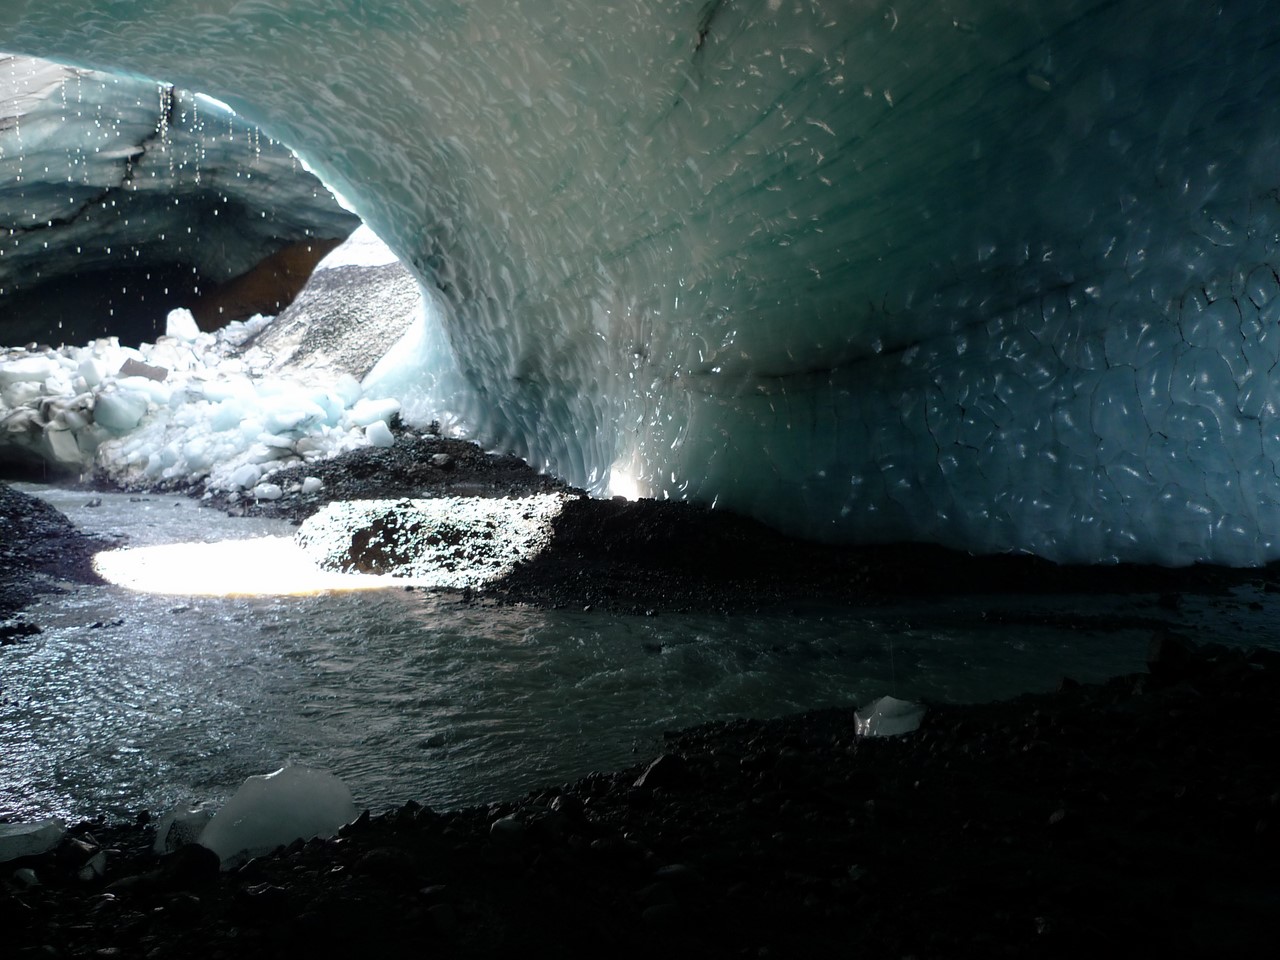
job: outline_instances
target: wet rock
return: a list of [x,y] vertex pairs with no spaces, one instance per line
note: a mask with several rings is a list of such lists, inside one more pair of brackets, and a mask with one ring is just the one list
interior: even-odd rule
[[404,851],[393,847],[377,847],[362,855],[354,864],[352,868],[353,872],[363,874],[389,882],[410,882],[418,875],[417,866],[412,857]]
[[106,874],[107,856],[104,851],[98,851],[89,858],[77,872],[77,878],[83,882],[89,882],[100,879]]
[[555,795],[550,804],[550,810],[562,813],[572,821],[580,821],[584,814],[584,807],[580,799],[574,796],[562,793]]
[[695,885],[701,881],[701,877],[697,871],[685,864],[676,863],[663,866],[654,871],[653,878],[656,882],[664,883],[674,887],[687,887]]
[[444,934],[451,934],[458,928],[457,912],[452,904],[444,903],[437,903],[430,906],[427,911],[435,929]]
[[449,888],[443,884],[434,884],[420,889],[419,894],[422,899],[425,903],[432,904],[443,902],[448,898]]
[[148,364],[133,358],[128,358],[117,373],[119,377],[131,377],[136,376],[162,383],[167,377],[169,372],[165,367]]
[[523,843],[526,835],[526,827],[521,821],[513,817],[505,817],[494,821],[490,826],[489,836],[496,846],[508,848],[517,847]]
[[634,781],[633,786],[639,789],[671,788],[685,785],[691,778],[691,772],[687,763],[682,757],[672,754],[663,754],[650,763],[643,773]]
[[164,881],[180,890],[213,882],[219,875],[221,862],[217,853],[197,843],[193,843],[181,847],[160,859],[160,874]]
[[42,631],[40,627],[30,623],[21,622],[15,623],[0,624],[0,646],[15,644],[32,637],[40,635]]
[[646,907],[642,912],[642,918],[645,924],[657,928],[668,928],[682,925],[688,916],[684,907],[677,903],[671,902],[669,903],[659,903]]
[[235,895],[235,904],[239,909],[240,914],[248,919],[260,921],[266,921],[280,918],[291,902],[288,892],[283,886],[265,882],[240,888]]

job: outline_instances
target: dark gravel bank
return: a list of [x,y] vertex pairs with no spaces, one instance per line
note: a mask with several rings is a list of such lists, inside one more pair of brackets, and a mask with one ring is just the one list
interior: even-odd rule
[[10,618],[28,604],[36,594],[58,589],[58,581],[81,582],[97,582],[91,563],[93,554],[104,545],[81,533],[57,510],[42,501],[18,492],[0,480],[0,645],[36,628],[19,622],[8,622]]
[[[992,705],[934,708],[919,731],[897,739],[858,739],[847,710],[704,727],[669,735],[664,753],[649,765],[591,777],[486,807],[441,814],[415,804],[349,825],[336,840],[299,843],[224,875],[190,848],[159,861],[148,853],[149,829],[81,824],[58,852],[29,862],[41,883],[28,888],[4,875],[0,919],[14,957],[708,957],[898,957],[1269,956],[1280,928],[1280,655],[1193,647],[1166,635],[1149,673]],[[73,878],[81,863],[101,847],[107,850],[106,876],[87,882]]]

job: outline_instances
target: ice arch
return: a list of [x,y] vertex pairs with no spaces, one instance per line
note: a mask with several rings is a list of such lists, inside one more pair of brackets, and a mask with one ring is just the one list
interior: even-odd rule
[[0,11],[0,47],[138,73],[210,91],[297,147],[416,268],[440,304],[440,326],[419,336],[423,388],[451,398],[480,433],[577,482],[605,486],[613,469],[646,490],[728,504],[807,535],[837,538],[922,538],[980,550],[1028,549],[1056,559],[1256,562],[1280,556],[1280,441],[1276,413],[1280,299],[1277,279],[1280,23],[1266,0],[1148,0],[805,2],[801,0],[471,0],[83,0],[9,0]]

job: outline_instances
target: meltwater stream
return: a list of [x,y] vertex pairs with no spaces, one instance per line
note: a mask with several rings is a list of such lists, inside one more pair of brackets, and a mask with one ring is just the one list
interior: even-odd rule
[[[660,732],[705,721],[860,703],[879,695],[970,702],[1053,688],[1064,674],[1088,681],[1140,668],[1148,637],[1145,630],[1095,631],[1030,625],[981,626],[977,601],[940,601],[935,610],[788,610],[765,616],[634,616],[468,605],[451,596],[402,589],[253,598],[153,595],[93,585],[46,598],[27,612],[45,631],[30,641],[0,649],[0,818],[131,816],[140,809],[162,810],[181,800],[222,800],[247,776],[294,762],[330,768],[350,785],[358,803],[377,809],[412,798],[442,809],[518,795],[526,790],[645,760],[660,750]],[[112,495],[25,485],[89,531],[126,537],[135,545],[291,534],[288,523],[227,517],[181,497]],[[1155,615],[1154,597],[1088,601],[1103,613],[1139,603],[1143,615]],[[1078,606],[1078,598],[1062,598],[1062,611]]]

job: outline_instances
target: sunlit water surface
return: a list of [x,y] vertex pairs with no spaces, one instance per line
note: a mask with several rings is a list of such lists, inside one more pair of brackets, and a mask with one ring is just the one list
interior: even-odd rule
[[[533,788],[645,760],[660,750],[660,732],[709,720],[857,704],[882,694],[939,701],[976,701],[1053,688],[1064,674],[1089,681],[1141,668],[1147,630],[1097,631],[1024,625],[986,626],[976,614],[994,600],[941,600],[927,608],[781,611],[769,616],[634,616],[469,605],[453,597],[397,588],[370,592],[250,598],[160,596],[96,585],[45,598],[26,614],[44,633],[0,650],[0,817],[132,815],[140,809],[163,810],[179,800],[222,800],[247,776],[294,762],[330,768],[349,784],[359,804],[377,809],[412,798],[440,809],[514,796]],[[106,495],[24,486],[49,500],[89,531],[128,536],[131,545],[289,535],[293,528],[280,522],[229,518],[181,497]],[[1259,591],[1256,596],[1189,603],[1178,615],[1181,621],[1201,619],[1240,640],[1270,642],[1277,602]],[[1149,597],[1067,599],[1054,600],[1052,609],[1163,615]],[[1006,598],[1001,611],[1026,610],[1033,601]],[[1246,600],[1259,600],[1265,608],[1241,620]]]

